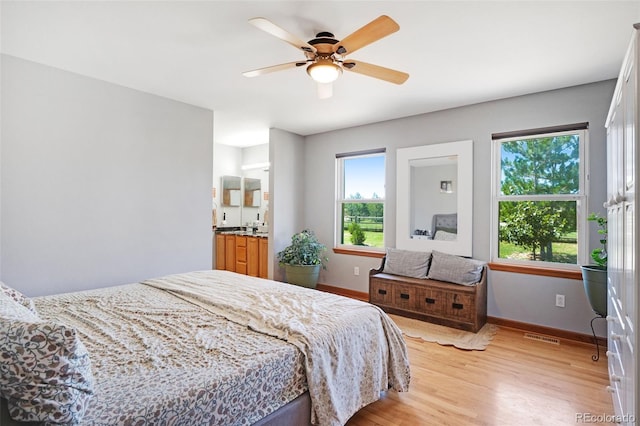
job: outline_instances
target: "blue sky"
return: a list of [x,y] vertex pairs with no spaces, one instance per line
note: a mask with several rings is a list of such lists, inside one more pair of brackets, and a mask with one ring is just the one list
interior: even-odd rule
[[384,182],[385,180],[385,159],[384,155],[376,155],[376,156],[345,159],[344,164],[345,186],[345,196],[348,197],[358,192],[365,198],[372,198],[374,191],[379,197],[384,198],[385,194]]

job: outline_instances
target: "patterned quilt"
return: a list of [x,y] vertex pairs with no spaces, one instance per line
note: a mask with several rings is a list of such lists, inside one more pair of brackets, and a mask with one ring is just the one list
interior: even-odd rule
[[35,303],[42,319],[54,319],[77,329],[90,355],[95,383],[95,391],[82,422],[88,425],[248,425],[269,414],[307,390],[303,354],[289,343],[248,329],[161,290],[140,283],[103,289],[36,298]]
[[359,409],[378,399],[381,391],[391,388],[398,391],[408,391],[410,375],[406,347],[400,331],[384,312],[370,304],[322,292],[268,280],[258,279],[225,271],[202,271],[147,280],[143,283],[166,291],[238,324],[293,344],[304,354],[304,362],[312,406],[312,422],[322,425],[342,425]]
[[313,422],[320,425],[342,425],[359,409],[378,399],[381,390],[407,391],[409,382],[409,365],[405,345],[399,329],[379,308],[359,301],[273,281],[249,277],[225,271],[202,271],[163,277],[136,284],[36,298],[35,304],[41,318],[54,320],[76,328],[91,357],[96,389],[81,423],[95,425],[249,425],[266,416],[308,390],[311,397]]

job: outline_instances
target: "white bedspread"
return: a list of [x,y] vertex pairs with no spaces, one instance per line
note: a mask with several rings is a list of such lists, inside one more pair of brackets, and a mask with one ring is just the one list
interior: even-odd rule
[[379,399],[380,391],[390,389],[407,392],[410,378],[409,364],[405,344],[400,331],[384,312],[370,304],[347,298],[278,282],[254,278],[225,271],[201,271],[147,280],[143,284],[162,289],[212,312],[257,331],[277,337],[293,344],[305,355],[307,378],[312,404],[312,422],[322,425],[343,425],[353,414],[366,405]]
[[206,426],[248,426],[265,417],[308,390],[303,355],[296,347],[280,339],[256,332],[165,291],[139,283],[35,298],[35,304],[41,318],[75,328],[89,352],[95,384],[94,393],[81,424],[89,426]]

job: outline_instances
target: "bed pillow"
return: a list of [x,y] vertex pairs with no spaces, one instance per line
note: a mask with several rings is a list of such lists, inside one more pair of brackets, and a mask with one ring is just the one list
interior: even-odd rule
[[383,272],[385,273],[410,277],[419,278],[426,278],[427,272],[429,268],[429,264],[431,259],[431,252],[424,252],[404,250],[388,248],[386,254],[386,258]]
[[458,234],[449,232],[442,230],[437,230],[433,239],[435,240],[448,241],[454,241],[457,239],[457,235]]
[[18,303],[26,307],[35,314],[38,315],[34,305],[33,301],[17,290],[10,287],[0,281],[0,292],[7,295]]
[[431,279],[455,283],[465,285],[473,285],[480,281],[482,273],[485,263],[477,260],[465,258],[436,251],[433,251],[432,255],[431,266],[429,270],[428,278]]
[[439,231],[443,231],[448,233],[457,234],[457,228],[453,227],[454,228],[442,227],[437,227],[436,229],[436,233]]
[[[39,317],[31,310],[16,300],[11,294],[0,291],[0,319],[4,327],[4,321],[17,320],[34,322],[39,320]],[[1,339],[3,335],[0,334]]]
[[12,301],[5,295],[0,295],[0,373],[0,395],[8,400],[9,413],[12,418],[19,421],[75,424],[80,422],[93,391],[93,378],[88,354],[75,329],[59,324],[42,321],[25,307]]

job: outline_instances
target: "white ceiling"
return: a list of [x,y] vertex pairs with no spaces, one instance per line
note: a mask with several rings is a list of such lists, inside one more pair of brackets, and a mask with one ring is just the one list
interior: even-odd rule
[[[135,1],[1,1],[1,52],[213,110],[215,142],[241,146],[266,143],[270,126],[306,135],[491,100],[616,78],[635,22],[640,22],[640,1],[506,1]],[[410,78],[402,87],[347,71],[334,85],[334,95],[331,99],[318,100],[314,83],[302,69],[292,69],[254,78],[243,77],[241,72],[305,58],[300,51],[247,23],[248,18],[263,16],[305,41],[320,31],[331,31],[339,40],[384,13],[400,23],[400,31],[354,53],[352,58],[410,73]]]

